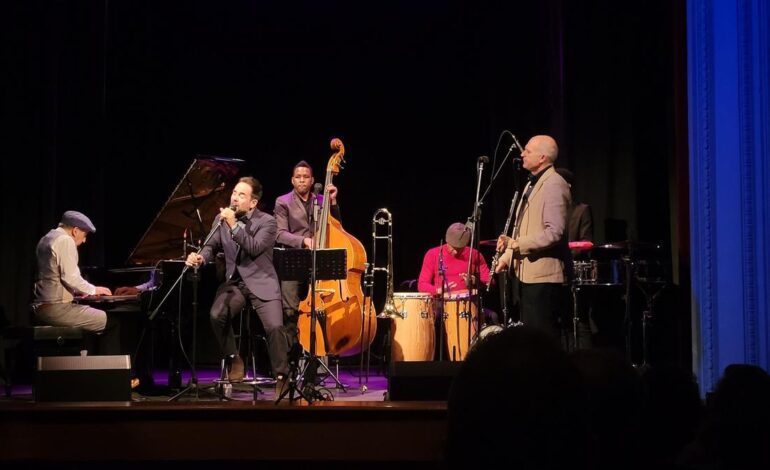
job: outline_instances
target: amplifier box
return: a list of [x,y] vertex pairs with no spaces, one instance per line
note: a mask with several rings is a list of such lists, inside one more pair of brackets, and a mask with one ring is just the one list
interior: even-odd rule
[[59,356],[39,357],[37,363],[37,370],[34,390],[35,400],[39,402],[98,401],[131,401],[131,367],[129,355],[116,355],[114,356]]

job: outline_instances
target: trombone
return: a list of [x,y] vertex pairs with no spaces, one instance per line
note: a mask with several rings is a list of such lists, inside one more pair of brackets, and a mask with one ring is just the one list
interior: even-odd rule
[[[391,214],[385,207],[376,211],[372,220],[372,238],[373,242],[372,255],[372,277],[375,272],[385,272],[387,276],[387,286],[385,303],[377,318],[403,318],[403,315],[396,309],[394,301],[394,284],[392,236],[392,218]],[[387,240],[387,267],[376,267],[376,252],[377,240]],[[387,235],[378,234],[378,226],[384,226],[387,225]],[[371,287],[373,290],[373,278]]]
[[[365,316],[361,332],[363,338],[365,333],[364,328],[370,320],[370,312],[373,307],[374,289],[374,276],[376,272],[385,272],[387,276],[387,289],[384,307],[375,318],[403,318],[403,316],[397,309],[394,302],[393,251],[392,216],[386,207],[376,210],[372,218],[372,254],[371,263],[367,263],[364,279],[365,295],[366,302],[364,311]],[[377,266],[377,245],[379,240],[387,240],[387,266]],[[361,358],[359,382],[362,393],[366,390],[366,385],[361,384],[361,379],[364,375],[363,358],[363,352]],[[369,369],[371,358],[371,346],[367,352],[367,361],[365,377],[368,384]],[[388,231],[384,233],[385,226]]]

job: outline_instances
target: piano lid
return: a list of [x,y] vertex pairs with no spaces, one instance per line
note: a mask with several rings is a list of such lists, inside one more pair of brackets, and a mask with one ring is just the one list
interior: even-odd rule
[[159,260],[181,258],[186,251],[184,235],[187,228],[188,243],[193,243],[206,237],[220,208],[229,206],[230,195],[243,160],[230,158],[203,156],[198,155],[192,163],[179,183],[138,243],[127,260],[127,265],[155,265]]

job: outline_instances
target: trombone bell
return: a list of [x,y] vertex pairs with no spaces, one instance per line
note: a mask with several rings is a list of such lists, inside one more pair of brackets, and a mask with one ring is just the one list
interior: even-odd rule
[[389,319],[404,318],[403,313],[399,312],[394,303],[392,295],[390,298],[386,299],[386,302],[381,311],[377,316],[377,318],[391,318]]

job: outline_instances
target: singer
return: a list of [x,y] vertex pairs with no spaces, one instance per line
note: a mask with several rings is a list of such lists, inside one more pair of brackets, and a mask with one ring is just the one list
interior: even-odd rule
[[233,318],[240,314],[247,301],[252,305],[264,327],[267,337],[271,365],[277,381],[276,390],[285,386],[288,369],[289,340],[282,322],[280,289],[277,275],[273,263],[273,250],[277,231],[275,218],[256,207],[262,195],[262,186],[254,177],[244,177],[239,179],[231,194],[230,207],[221,209],[219,217],[214,221],[215,233],[205,245],[199,254],[191,253],[185,262],[191,266],[197,266],[204,262],[212,261],[219,250],[225,253],[226,279],[218,289],[210,313],[211,325],[219,343],[221,351],[229,365],[229,378],[231,382],[243,381],[244,365],[236,347],[232,325]]
[[495,270],[499,272],[510,267],[512,275],[518,278],[521,320],[525,324],[542,330],[556,338],[560,337],[560,325],[571,325],[565,270],[570,259],[565,231],[567,211],[571,201],[569,185],[555,170],[553,165],[558,155],[558,145],[552,137],[545,135],[531,137],[521,153],[522,167],[531,173],[522,194],[522,200],[517,209],[512,238],[501,236],[497,244],[498,251],[504,251]]
[[[303,160],[296,164],[292,171],[291,183],[293,187],[292,191],[277,198],[274,207],[274,213],[277,224],[277,243],[290,248],[311,248],[313,243],[313,201],[318,202],[319,210],[323,203],[321,183],[314,185],[313,169],[307,162]],[[305,281],[281,281],[283,320],[289,333],[292,337],[292,345],[296,340],[297,335],[298,307],[301,299],[306,298],[309,285],[309,279]],[[340,221],[340,211],[337,202],[338,189],[331,183],[327,188],[331,205],[331,215]]]

